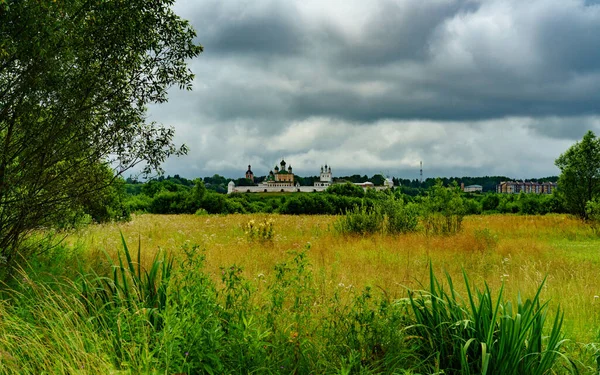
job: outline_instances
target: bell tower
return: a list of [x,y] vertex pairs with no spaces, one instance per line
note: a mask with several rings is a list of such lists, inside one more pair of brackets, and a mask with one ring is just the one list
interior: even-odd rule
[[251,169],[251,165],[248,165],[248,169],[245,174],[245,178],[253,182],[254,182],[254,177],[253,173]]

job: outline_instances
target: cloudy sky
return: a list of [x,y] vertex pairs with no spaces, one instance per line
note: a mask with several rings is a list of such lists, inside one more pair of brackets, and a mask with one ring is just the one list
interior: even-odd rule
[[316,175],[321,164],[330,164],[335,175],[383,173],[402,178],[418,178],[419,162],[423,160],[425,177],[503,175],[516,178],[539,177],[559,174],[553,161],[589,129],[600,134],[600,6],[597,1],[565,0],[178,0],[174,10],[192,23],[206,52],[189,64],[196,76],[192,93],[172,90],[168,104],[150,107],[150,118],[176,128],[176,142],[187,144],[191,150],[187,156],[170,160],[164,166],[167,174],[178,174],[190,178],[218,173],[230,177],[242,177],[249,163],[256,175],[265,175],[283,156],[298,175]]

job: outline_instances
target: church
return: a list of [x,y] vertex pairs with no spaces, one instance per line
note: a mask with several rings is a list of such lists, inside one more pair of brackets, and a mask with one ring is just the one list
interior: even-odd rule
[[263,183],[267,186],[282,187],[294,187],[294,175],[290,164],[286,170],[286,164],[285,160],[281,160],[279,167],[276,165],[273,170],[270,171],[266,179]]

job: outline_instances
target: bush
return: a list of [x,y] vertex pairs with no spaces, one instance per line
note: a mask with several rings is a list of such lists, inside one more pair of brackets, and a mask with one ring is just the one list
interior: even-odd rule
[[334,214],[334,208],[324,194],[301,194],[303,195],[293,196],[286,200],[280,209],[280,213],[285,214],[291,214],[298,215],[305,214],[309,215],[330,214]]
[[483,212],[484,211],[493,211],[497,209],[500,202],[500,199],[496,193],[489,193],[484,195],[484,197],[481,202]]
[[186,202],[188,197],[188,193],[184,192],[179,192],[161,191],[154,196],[150,205],[149,210],[151,213],[160,214],[171,214],[190,213],[195,211],[189,211]]
[[213,192],[209,192],[207,191],[203,198],[201,203],[201,207],[205,209],[209,214],[215,214],[228,213],[226,204],[227,205],[225,196],[221,194]]
[[452,187],[443,187],[440,180],[428,190],[428,194],[422,201],[423,225],[427,234],[452,234],[457,233],[461,230],[463,218],[466,212],[465,202],[461,195],[461,191],[456,184]]
[[372,208],[365,205],[360,207],[356,207],[349,211],[334,223],[334,227],[337,232],[342,233],[370,234],[378,232],[387,233],[403,233],[416,230],[418,223],[418,208],[413,204],[405,205],[401,199],[396,200],[390,197],[387,201],[375,204]]
[[352,183],[348,182],[342,184],[332,184],[326,189],[326,193],[334,195],[350,197],[354,197],[361,198],[365,196],[365,192],[363,188]]
[[391,198],[380,204],[381,211],[385,217],[385,231],[389,233],[403,233],[415,231],[418,225],[419,209],[417,205],[411,203],[405,204],[402,199],[395,199]]
[[152,198],[144,194],[140,194],[138,195],[131,196],[125,201],[124,205],[132,212],[150,212],[150,207],[152,203]]
[[475,199],[463,199],[464,203],[465,210],[465,214],[470,215],[478,215],[482,213],[482,205]]
[[360,207],[356,207],[337,220],[334,224],[335,230],[339,233],[370,234],[382,231],[384,222],[384,217],[380,210],[381,209],[370,209],[364,206]]
[[537,195],[531,194],[526,195],[519,196],[520,209],[520,213],[530,215],[534,215],[541,214],[541,208],[540,199]]
[[225,209],[226,213],[234,214],[235,213],[242,213],[242,214],[247,212],[242,202],[238,200],[228,199],[226,199],[225,204]]

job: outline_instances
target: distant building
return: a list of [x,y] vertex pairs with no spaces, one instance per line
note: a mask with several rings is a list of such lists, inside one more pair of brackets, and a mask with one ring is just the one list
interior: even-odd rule
[[365,188],[372,188],[376,186],[372,183],[373,182],[367,181],[365,182],[354,183],[354,185],[356,185]]
[[321,166],[320,175],[319,181],[315,181],[314,184],[315,187],[326,187],[330,186],[333,182],[332,175],[331,167],[328,167],[326,163],[325,166]]
[[281,187],[290,187],[294,186],[294,177],[291,164],[286,171],[286,163],[283,159],[280,163],[280,167],[276,165],[273,170],[270,171],[266,179],[263,183],[268,186]]
[[557,184],[553,182],[545,182],[541,183],[537,182],[525,181],[504,181],[496,186],[496,192],[506,194],[518,194],[522,192],[527,194],[531,193],[540,194],[552,194],[557,187]]
[[248,165],[248,169],[245,174],[245,178],[253,182],[254,182],[254,177],[253,173],[251,169],[251,165]]
[[464,192],[481,192],[483,191],[483,187],[480,185],[467,185],[469,186],[464,186],[463,189]]

